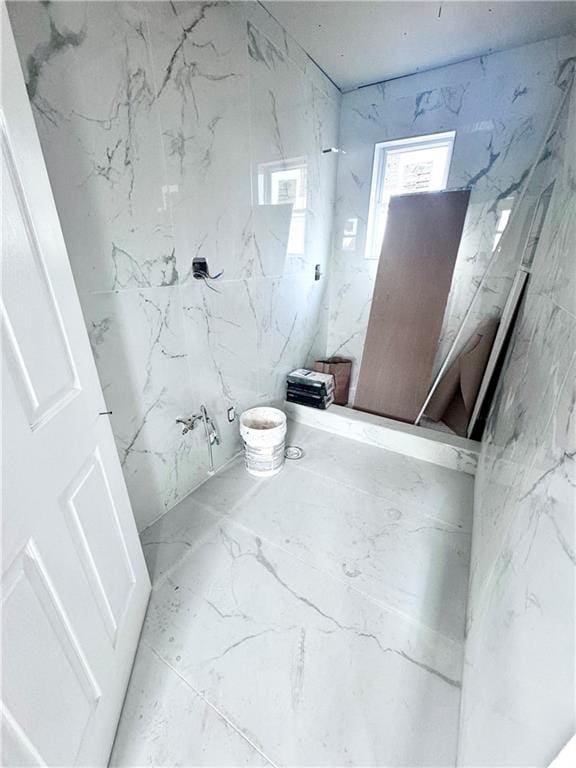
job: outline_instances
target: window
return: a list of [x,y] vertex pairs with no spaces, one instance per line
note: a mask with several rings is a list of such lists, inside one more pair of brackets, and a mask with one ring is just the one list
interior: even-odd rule
[[380,254],[386,223],[389,200],[390,196],[417,192],[440,191],[446,188],[450,163],[455,135],[453,131],[449,132],[379,143],[375,145],[375,149],[365,257],[377,259]]
[[498,216],[496,224],[496,229],[494,235],[492,251],[495,251],[499,243],[503,233],[507,226],[513,208],[514,198],[510,197],[511,198],[505,198],[501,203],[499,207]]
[[537,203],[530,227],[521,263],[523,267],[530,269],[532,266],[540,238],[543,230],[554,188],[556,182],[552,180],[552,183],[541,193]]
[[305,158],[294,158],[284,161],[261,164],[258,168],[258,199],[259,205],[292,205],[292,213],[288,238],[287,251],[287,256],[303,256],[305,251],[307,189],[307,167]]
[[356,251],[356,243],[358,228],[358,217],[346,219],[347,220],[344,226],[342,244],[342,249],[346,251]]

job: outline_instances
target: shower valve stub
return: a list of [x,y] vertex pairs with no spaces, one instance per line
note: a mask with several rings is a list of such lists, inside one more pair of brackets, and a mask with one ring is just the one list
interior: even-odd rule
[[175,423],[183,425],[182,435],[186,435],[188,432],[193,430],[199,423],[203,423],[207,446],[209,461],[209,474],[214,473],[214,465],[212,451],[213,444],[220,445],[221,439],[217,427],[213,420],[208,414],[205,405],[200,405],[200,412],[186,418],[177,418]]
[[218,280],[225,272],[222,270],[216,274],[212,275],[209,270],[208,264],[206,259],[201,257],[194,257],[192,264],[192,276],[198,280],[211,281]]
[[182,432],[182,436],[186,434],[194,429],[198,422],[202,421],[202,417],[200,414],[196,415],[196,414],[188,418],[176,419],[176,423],[184,425]]

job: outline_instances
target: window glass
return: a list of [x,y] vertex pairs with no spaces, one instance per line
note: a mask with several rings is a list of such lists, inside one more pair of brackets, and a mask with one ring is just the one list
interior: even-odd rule
[[261,164],[258,169],[258,205],[281,205],[292,206],[292,211],[287,246],[287,256],[301,256],[305,255],[307,188],[307,167],[305,158],[295,158],[273,163]]
[[[376,144],[372,180],[371,196],[365,258],[379,258],[384,235],[389,201],[391,196],[411,193],[439,191],[446,188],[455,132],[449,132]],[[349,250],[349,236],[346,232],[342,246]]]

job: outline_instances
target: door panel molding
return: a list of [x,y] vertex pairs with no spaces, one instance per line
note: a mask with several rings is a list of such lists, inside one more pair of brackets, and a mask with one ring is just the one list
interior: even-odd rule
[[4,587],[2,623],[3,697],[1,721],[7,765],[90,766],[105,768],[109,757],[150,593],[150,584],[109,420],[99,414],[106,409],[88,337],[5,3],[0,0],[2,64],[5,86],[0,93],[0,156],[4,171],[2,279],[2,407],[4,452],[3,475],[2,583]]
[[17,168],[3,113],[0,112],[0,140],[2,147],[2,160],[5,165],[3,198],[7,199],[11,191],[18,209],[35,267],[39,285],[46,297],[46,304],[44,308],[50,315],[58,335],[58,340],[62,357],[60,362],[66,366],[64,373],[64,383],[48,395],[42,396],[38,394],[37,387],[11,319],[3,297],[1,301],[2,324],[13,367],[21,383],[19,388],[32,431],[39,428],[50,420],[80,393],[81,389],[70,346],[47,271]]
[[[89,583],[105,627],[114,648],[131,601],[136,579],[132,565],[116,507],[102,460],[99,449],[96,449],[90,458],[82,467],[64,494],[65,515],[75,548]],[[127,575],[127,588],[120,611],[115,611],[105,586],[103,578],[97,562],[98,558],[91,545],[90,538],[81,520],[82,512],[80,508],[82,491],[95,476],[100,476],[104,491],[99,497],[105,499],[108,503],[106,508],[110,524],[107,529],[102,512],[99,521],[102,531],[111,529],[115,535],[119,550],[118,554]]]
[[2,586],[2,607],[8,600],[21,579],[26,579],[46,616],[68,659],[88,700],[92,702],[94,708],[98,703],[102,694],[100,687],[83,652],[75,632],[33,538],[29,538],[6,571]]
[[[76,633],[34,539],[30,537],[8,568],[2,581],[3,674],[2,706],[8,713],[6,717],[18,745],[45,761],[41,756],[43,748],[35,743],[25,729],[34,725],[40,709],[49,706],[48,697],[60,694],[49,689],[55,682],[49,678],[57,673],[54,664],[60,664],[58,682],[65,688],[69,701],[75,702],[67,733],[66,756],[77,756],[102,696],[102,691],[80,645]],[[64,759],[62,742],[51,740],[51,725],[48,719],[39,738],[45,742],[44,747],[53,752],[51,763],[57,755]],[[31,622],[39,638],[32,653],[21,633]],[[21,689],[31,676],[40,682],[38,691],[39,699],[29,700],[30,691]],[[19,649],[16,634],[24,641]],[[21,720],[26,716],[30,719],[30,723]],[[11,601],[14,605],[10,612]]]
[[[2,723],[2,765],[27,765],[46,766],[46,762],[42,757],[28,736],[3,702],[0,702],[0,708]],[[20,752],[19,756],[15,757],[14,752]]]

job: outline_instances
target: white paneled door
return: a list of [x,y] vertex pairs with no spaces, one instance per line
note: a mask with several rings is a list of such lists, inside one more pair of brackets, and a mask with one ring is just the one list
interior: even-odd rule
[[2,564],[2,759],[4,765],[99,766],[107,763],[146,607],[150,586],[110,426],[97,376],[6,11],[2,3],[2,87],[0,121],[2,152],[2,411],[3,415]]

